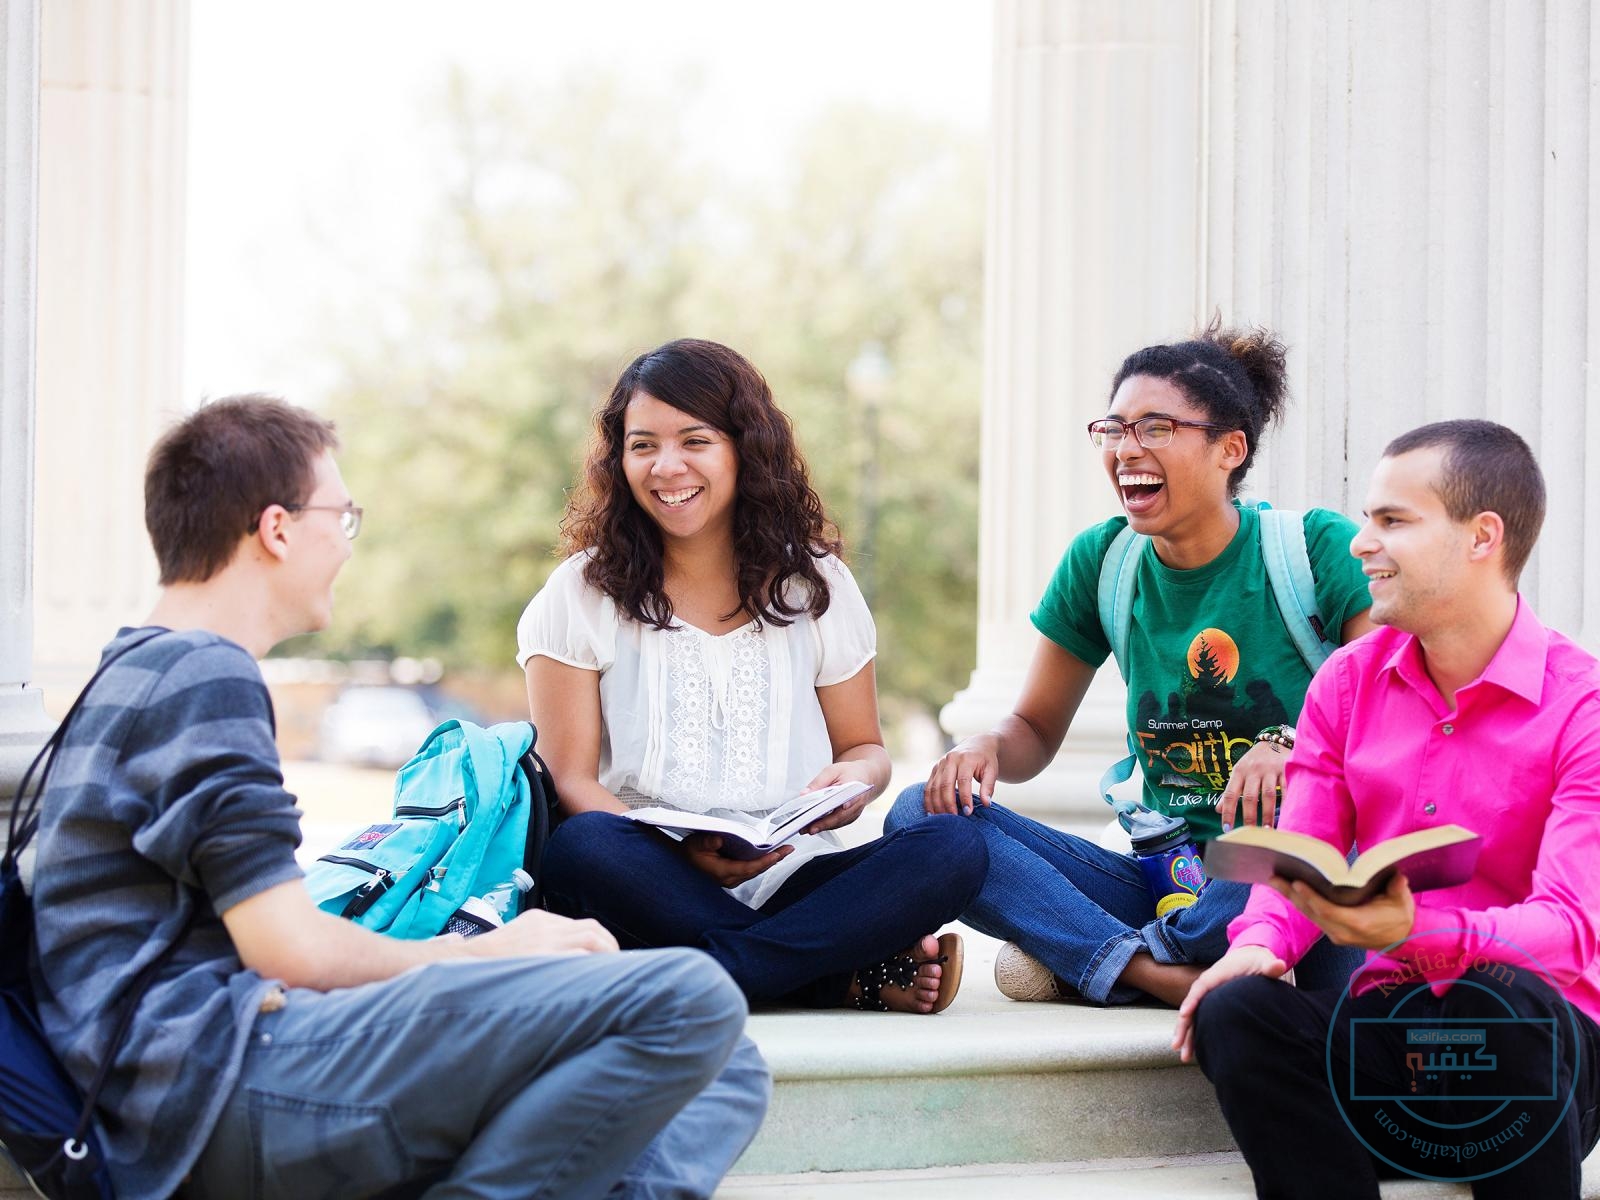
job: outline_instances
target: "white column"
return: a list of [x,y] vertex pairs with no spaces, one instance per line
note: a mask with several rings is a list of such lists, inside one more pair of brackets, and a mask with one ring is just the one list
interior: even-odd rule
[[141,515],[144,457],[163,426],[181,410],[181,347],[188,16],[188,0],[52,0],[45,6],[42,37],[38,327],[38,537],[35,562],[36,678],[49,692],[53,709],[69,701],[118,625],[142,619],[153,603],[156,573]]
[[1523,588],[1547,621],[1600,647],[1600,481],[1587,463],[1600,460],[1600,386],[1590,365],[1600,360],[1600,129],[1594,114],[1600,79],[1600,24],[1584,0],[1391,4],[1383,0],[1344,0],[1316,5],[1258,0],[1208,0],[1206,7],[1206,199],[1204,305],[1274,326],[1291,345],[1295,397],[1289,420],[1266,444],[1254,484],[1278,503],[1359,509],[1371,470],[1388,439],[1418,424],[1453,417],[1484,417],[1510,424],[1530,441],[1546,472],[1550,515]]
[[[1198,144],[1200,8],[1194,0],[1109,4],[1096,0],[997,0],[990,205],[988,217],[978,659],[970,684],[940,714],[946,730],[957,737],[988,728],[1012,707],[1037,635],[1027,619],[1072,536],[1115,511],[1114,494],[1083,427],[1106,410],[1111,377],[1127,352],[1190,330],[1195,314],[1200,226]],[[1124,690],[1113,663],[1101,670],[1053,768],[1030,784],[1005,786],[1008,803],[1061,820],[1096,819],[1108,813],[1094,788],[1102,769],[1125,751]]]
[[[50,730],[39,689],[29,686],[32,675],[32,604],[35,246],[38,104],[38,9],[36,0],[0,0],[0,820],[7,816],[20,776]],[[0,845],[6,832],[0,824]]]

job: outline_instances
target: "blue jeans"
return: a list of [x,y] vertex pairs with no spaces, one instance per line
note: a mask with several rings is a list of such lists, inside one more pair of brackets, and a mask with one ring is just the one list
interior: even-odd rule
[[185,1197],[341,1199],[356,1196],[459,1198],[708,1197],[758,1129],[770,1095],[770,1078],[755,1046],[741,1036],[747,1006],[726,975],[701,953],[667,952],[449,962],[415,969],[388,981],[324,993],[293,988],[282,1011],[257,1017],[240,1078],[182,1193]]
[[[1227,951],[1227,925],[1244,909],[1250,886],[1213,878],[1194,904],[1157,919],[1153,899],[1136,859],[1012,812],[998,804],[975,805],[972,817],[928,816],[924,807],[924,784],[905,789],[886,818],[885,829],[914,829],[930,824],[966,824],[978,829],[988,850],[989,870],[981,890],[961,919],[981,931],[1018,944],[1089,1000],[1116,1005],[1147,997],[1140,989],[1116,983],[1135,953],[1145,952],[1164,964],[1210,964]],[[1340,986],[1363,958],[1361,952],[1333,946],[1323,939],[1296,969],[1303,986]]]
[[566,818],[552,837],[544,861],[547,902],[552,911],[601,921],[625,947],[691,946],[703,950],[726,969],[748,998],[822,1008],[843,1005],[855,970],[887,959],[959,915],[979,891],[988,863],[983,837],[967,823],[932,823],[808,860],[757,910],[743,904],[687,860],[672,840],[655,830],[614,813],[589,811]]

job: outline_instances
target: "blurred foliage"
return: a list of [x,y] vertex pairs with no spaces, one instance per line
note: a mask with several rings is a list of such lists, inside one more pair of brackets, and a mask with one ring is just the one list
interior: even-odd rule
[[[753,360],[795,422],[819,491],[846,538],[847,558],[869,588],[880,634],[879,680],[884,699],[938,707],[968,680],[975,652],[983,183],[982,147],[970,136],[922,120],[856,106],[823,112],[788,151],[780,178],[738,185],[689,155],[683,129],[684,97],[633,93],[613,79],[588,76],[546,94],[481,93],[457,77],[444,92],[437,129],[439,206],[410,289],[381,299],[363,330],[331,332],[344,366],[328,407],[345,434],[341,462],[350,489],[368,511],[355,566],[339,582],[339,620],[317,642],[320,653],[432,655],[459,667],[510,663],[518,614],[555,565],[565,493],[577,477],[593,408],[633,356],[677,336],[722,340]],[[863,354],[885,366],[874,388],[846,382]]]

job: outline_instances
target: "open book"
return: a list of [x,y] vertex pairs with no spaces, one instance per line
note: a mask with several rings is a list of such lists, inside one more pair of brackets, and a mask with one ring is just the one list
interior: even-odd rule
[[763,818],[715,816],[661,807],[636,808],[625,814],[632,819],[658,827],[676,838],[697,832],[714,833],[723,837],[721,855],[746,860],[759,857],[791,839],[812,822],[848,804],[869,789],[865,783],[849,781],[801,794],[786,801]]
[[1252,883],[1264,883],[1273,875],[1304,882],[1332,902],[1348,906],[1362,904],[1384,891],[1395,873],[1404,873],[1413,892],[1458,885],[1472,877],[1481,845],[1479,834],[1452,824],[1396,836],[1364,851],[1347,867],[1344,854],[1320,839],[1271,827],[1243,826],[1210,842],[1204,856],[1205,871],[1213,877]]

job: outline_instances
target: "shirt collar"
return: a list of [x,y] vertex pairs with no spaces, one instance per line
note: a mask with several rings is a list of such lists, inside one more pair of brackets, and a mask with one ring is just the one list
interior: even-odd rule
[[[1519,593],[1516,614],[1507,635],[1480,676],[1462,690],[1487,682],[1536,704],[1541,700],[1550,633]],[[1379,670],[1395,672],[1417,691],[1432,691],[1433,685],[1424,666],[1420,644],[1414,635],[1405,634]]]

